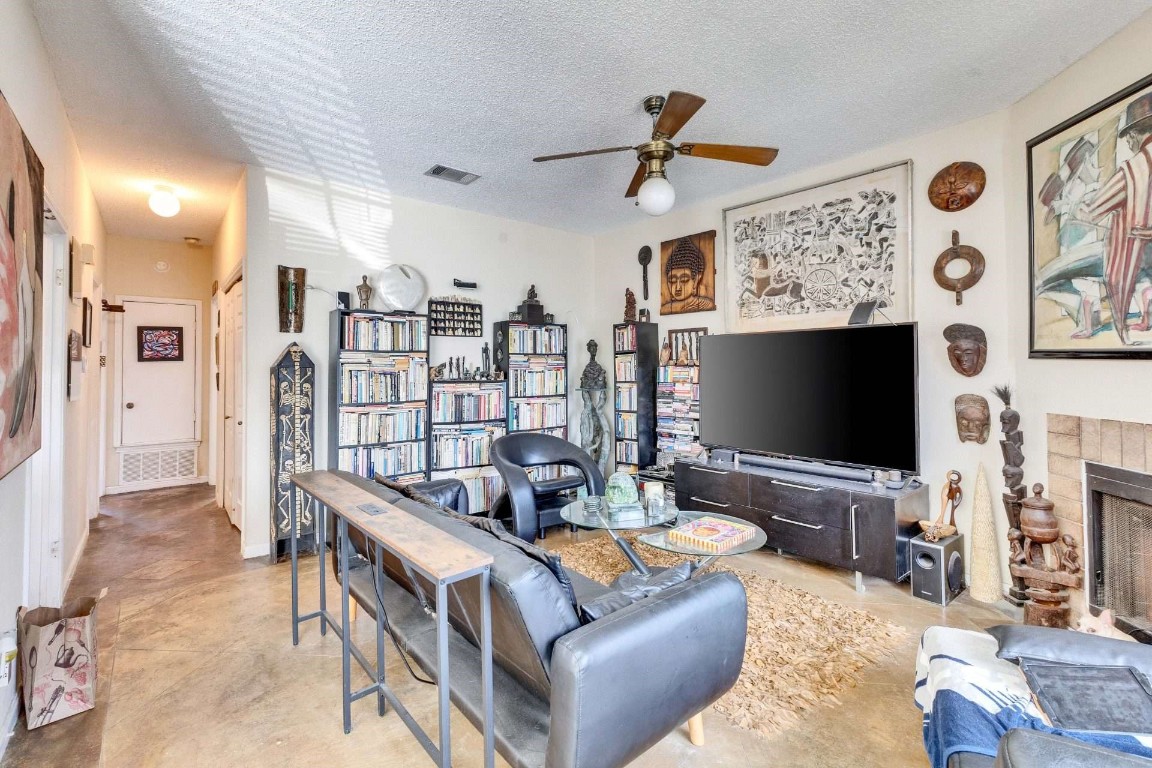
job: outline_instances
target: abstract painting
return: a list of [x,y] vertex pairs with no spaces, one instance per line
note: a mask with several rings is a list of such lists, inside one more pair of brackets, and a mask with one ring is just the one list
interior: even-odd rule
[[42,362],[41,358],[44,178],[43,167],[5,98],[0,93],[0,477],[5,476],[41,447]]
[[167,361],[183,361],[183,327],[176,327],[138,326],[138,362]]
[[1030,301],[1031,317],[1030,357],[1089,358],[1152,358],[1152,80],[1151,76],[1111,96],[1028,142],[1028,163],[1031,263]]
[[660,255],[661,298],[660,315],[667,315],[716,310],[715,229],[661,243]]
[[730,329],[739,332],[844,325],[857,302],[875,300],[885,317],[893,321],[910,319],[911,162],[904,162],[724,210],[729,295]]

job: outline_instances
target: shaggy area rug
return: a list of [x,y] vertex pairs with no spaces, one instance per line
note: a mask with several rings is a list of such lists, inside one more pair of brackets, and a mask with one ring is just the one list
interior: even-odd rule
[[[733,688],[712,706],[737,727],[770,737],[786,729],[813,707],[838,705],[837,694],[856,685],[858,671],[889,653],[907,637],[906,630],[865,611],[835,603],[755,573],[723,565],[721,560],[709,569],[730,571],[744,583],[748,599],[748,641],[741,676]],[[606,536],[579,543],[560,545],[556,549],[564,564],[595,580],[606,584],[631,567],[611,538]],[[687,558],[637,544],[646,564],[671,567]]]

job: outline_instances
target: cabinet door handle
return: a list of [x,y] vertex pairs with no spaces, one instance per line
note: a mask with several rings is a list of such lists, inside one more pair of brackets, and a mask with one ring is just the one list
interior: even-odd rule
[[814,530],[822,530],[825,525],[814,525],[794,520],[778,515],[773,515],[771,519],[789,524],[803,527]]
[[712,469],[693,465],[689,465],[689,469],[696,471],[704,472],[714,474],[726,475],[730,472],[720,470]]
[[857,526],[856,515],[859,504],[853,504],[850,508],[850,517],[852,544],[852,551],[853,561],[859,558],[857,539]]
[[776,485],[813,492],[818,492],[823,490],[824,488],[792,483],[773,479],[769,483]]
[[692,501],[694,501],[722,508],[727,508],[732,505],[728,503],[720,503],[708,500],[693,496],[694,497],[690,497]]

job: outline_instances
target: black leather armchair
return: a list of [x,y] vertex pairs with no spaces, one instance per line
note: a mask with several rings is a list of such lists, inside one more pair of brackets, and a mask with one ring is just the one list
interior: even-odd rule
[[[587,453],[574,444],[555,436],[538,433],[517,433],[500,437],[491,446],[491,460],[505,482],[506,492],[492,506],[489,516],[498,518],[510,516],[512,532],[529,543],[542,536],[543,528],[564,523],[558,512],[568,501],[558,496],[561,491],[584,485],[590,495],[600,495],[604,492],[605,480],[597,465]],[[532,481],[524,470],[531,466],[561,465],[578,469],[583,477]]]

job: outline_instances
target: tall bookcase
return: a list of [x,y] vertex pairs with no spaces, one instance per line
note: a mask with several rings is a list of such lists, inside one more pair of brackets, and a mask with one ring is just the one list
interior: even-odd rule
[[656,409],[655,400],[659,348],[657,324],[648,322],[627,322],[613,325],[614,346],[613,365],[614,372],[615,436],[616,470],[636,474],[641,468],[654,464],[656,457],[656,435],[655,431]]
[[663,452],[682,452],[699,441],[699,365],[665,365],[658,368],[656,415],[657,450]]
[[490,452],[492,441],[507,433],[507,408],[506,381],[449,380],[431,380],[430,385],[429,410],[431,427],[430,431],[428,464],[432,479],[454,478],[463,481],[469,495],[469,507],[471,514],[487,512],[503,488],[503,481],[491,464]]
[[339,310],[330,313],[331,355],[329,370],[330,396],[328,442],[329,466],[369,477],[380,474],[402,482],[414,482],[427,479],[428,384],[428,315]]
[[567,326],[563,324],[548,324],[538,325],[500,320],[494,324],[494,344],[493,351],[496,368],[504,372],[508,389],[508,418],[507,427],[509,433],[530,431],[548,433],[567,439],[568,404],[567,367]]

